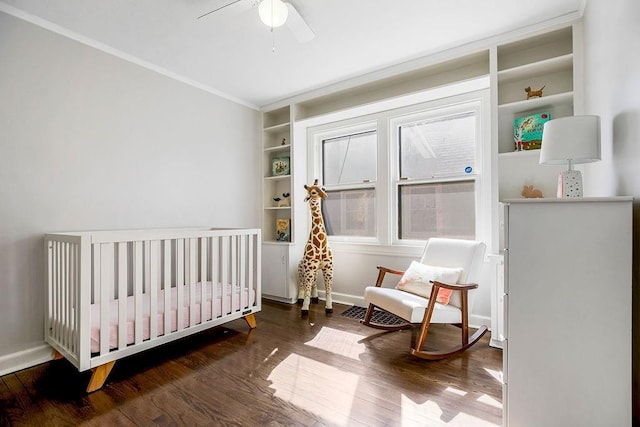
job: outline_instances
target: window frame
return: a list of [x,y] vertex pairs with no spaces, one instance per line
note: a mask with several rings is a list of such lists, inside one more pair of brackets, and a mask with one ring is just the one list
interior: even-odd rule
[[[415,246],[424,244],[425,240],[407,239],[400,239],[400,187],[408,185],[468,181],[473,181],[475,188],[475,236],[477,240],[482,218],[478,208],[481,181],[480,176],[482,172],[483,157],[482,110],[482,99],[475,98],[467,100],[459,99],[444,98],[439,100],[427,103],[423,106],[427,108],[395,115],[389,118],[389,130],[390,170],[392,178],[390,184],[392,208],[390,222],[392,226],[392,235],[390,241],[391,245]],[[475,160],[474,169],[470,174],[444,176],[429,178],[403,179],[400,175],[400,139],[399,130],[401,126],[419,121],[455,116],[473,111],[476,119],[476,127]]]
[[[376,201],[377,234],[375,238],[367,238],[344,236],[329,236],[329,241],[340,251],[386,255],[411,255],[424,248],[424,240],[401,240],[397,238],[397,187],[394,182],[394,177],[398,177],[397,159],[398,153],[391,141],[391,119],[476,101],[478,105],[476,125],[478,129],[476,147],[475,178],[476,240],[490,242],[495,230],[491,220],[493,198],[496,192],[493,175],[497,175],[497,164],[491,164],[495,145],[491,138],[490,97],[488,79],[480,78],[466,82],[428,90],[414,94],[336,112],[304,120],[299,123],[306,135],[308,164],[307,179],[322,179],[321,140],[353,132],[358,132],[374,124],[377,129],[377,152],[378,176],[375,183]],[[468,180],[470,176],[464,176],[461,180]]]
[[[332,127],[328,130],[319,132],[313,134],[313,145],[314,143],[313,155],[315,166],[313,169],[318,172],[313,175],[318,177],[326,192],[352,190],[373,189],[376,197],[376,205],[379,203],[378,198],[378,177],[380,173],[380,166],[379,159],[376,165],[376,172],[377,176],[367,182],[344,184],[325,185],[323,175],[324,171],[323,154],[323,147],[324,141],[352,135],[362,134],[369,132],[375,132],[376,138],[376,151],[379,153],[380,144],[377,120],[366,120],[362,121],[357,119],[348,121],[341,126],[336,127]],[[354,242],[370,244],[380,244],[378,228],[380,222],[376,207],[376,235],[371,237],[359,236],[332,235],[327,237],[332,241],[341,242]]]

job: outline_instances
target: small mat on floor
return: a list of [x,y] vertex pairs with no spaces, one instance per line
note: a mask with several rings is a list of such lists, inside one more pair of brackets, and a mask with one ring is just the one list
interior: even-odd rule
[[[399,325],[407,322],[402,319],[396,316],[387,312],[376,309],[373,314],[372,318],[372,322],[374,323],[386,325]],[[366,312],[366,308],[357,306],[352,306],[343,312],[342,316],[359,320],[363,320]]]

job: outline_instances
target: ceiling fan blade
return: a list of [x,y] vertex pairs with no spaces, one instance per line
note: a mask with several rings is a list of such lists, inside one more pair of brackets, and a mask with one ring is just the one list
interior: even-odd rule
[[215,9],[201,15],[197,19],[205,18],[206,17],[217,12],[218,15],[223,15],[227,17],[230,17],[238,15],[258,5],[260,0],[233,0]]
[[291,3],[285,1],[285,3],[289,10],[288,18],[285,24],[293,33],[296,38],[300,43],[304,43],[312,40],[315,36],[315,34],[295,8]]

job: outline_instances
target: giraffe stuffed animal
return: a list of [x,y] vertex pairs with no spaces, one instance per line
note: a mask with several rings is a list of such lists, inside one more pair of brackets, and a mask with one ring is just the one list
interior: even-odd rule
[[319,272],[322,271],[326,296],[325,313],[333,313],[331,292],[333,275],[333,255],[327,240],[327,235],[321,211],[321,200],[327,198],[327,194],[318,184],[317,178],[311,186],[303,185],[308,194],[305,199],[309,204],[311,212],[312,224],[309,238],[305,246],[303,257],[300,262],[298,268],[299,292],[299,299],[302,298],[302,307],[301,312],[302,316],[308,315],[312,294],[317,302],[317,280]]

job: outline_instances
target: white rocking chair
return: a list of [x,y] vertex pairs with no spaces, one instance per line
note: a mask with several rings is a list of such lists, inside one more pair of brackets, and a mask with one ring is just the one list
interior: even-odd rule
[[[414,293],[417,288],[408,286],[392,288],[381,287],[386,273],[404,275],[401,284],[410,278],[411,274],[378,266],[379,271],[376,285],[365,288],[364,299],[369,305],[362,323],[371,327],[386,330],[397,330],[410,328],[415,324],[420,324],[420,330],[411,354],[420,358],[432,360],[442,359],[462,353],[478,341],[487,331],[487,326],[482,326],[469,338],[468,314],[473,302],[471,290],[476,289],[486,248],[484,243],[476,241],[437,238],[433,238],[428,241],[419,264],[415,263],[410,268],[421,269],[422,278],[437,271],[434,279],[424,281],[433,283],[421,283],[421,295]],[[443,351],[427,351],[423,350],[430,323],[441,323],[454,324],[462,329],[462,345]],[[381,309],[403,319],[406,323],[392,326],[378,324],[371,321],[375,309]],[[452,291],[447,304],[443,304],[440,293],[442,289]],[[445,283],[444,276],[458,277],[456,283]]]

